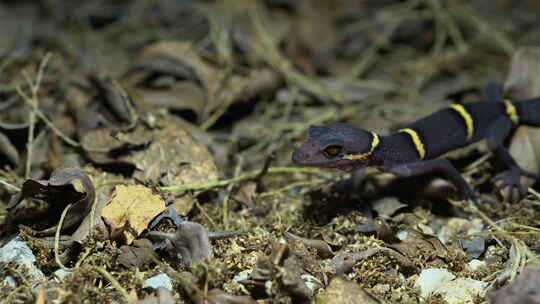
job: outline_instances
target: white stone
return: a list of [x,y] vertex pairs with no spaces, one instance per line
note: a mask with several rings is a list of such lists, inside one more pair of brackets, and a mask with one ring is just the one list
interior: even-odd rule
[[67,275],[71,274],[72,272],[64,270],[64,269],[61,268],[54,272],[54,274],[55,276],[60,279],[64,279]]
[[322,282],[315,277],[311,275],[303,274],[305,275],[301,275],[301,277],[304,281],[307,287],[313,292],[314,292],[323,287],[323,286]]
[[36,284],[45,279],[45,276],[41,270],[34,265],[36,258],[33,254],[31,249],[26,243],[17,236],[1,248],[0,249],[0,262],[8,263],[11,262],[27,267],[30,277],[32,284]]
[[446,282],[453,280],[456,277],[446,269],[441,269],[433,268],[431,269],[427,269],[423,270],[415,283],[415,286],[419,287],[421,291],[421,297],[425,299],[432,293],[433,293],[439,288]]
[[436,291],[436,294],[440,294],[447,303],[452,304],[473,304],[475,296],[483,296],[485,292],[485,288],[487,287],[489,283],[475,280],[467,278],[460,278],[447,282]]
[[9,275],[7,276],[6,276],[3,282],[3,284],[5,284],[13,288],[16,288],[18,286],[17,282],[14,277],[13,277]]
[[396,236],[398,239],[403,241],[403,240],[407,239],[408,235],[408,232],[406,231],[401,231],[397,233]]
[[481,261],[476,259],[472,259],[468,264],[471,270],[473,271],[477,271],[480,269],[486,268],[486,263],[483,261]]
[[440,295],[448,304],[461,304],[474,303],[474,298],[477,296],[483,296],[488,285],[488,283],[467,278],[457,278],[446,269],[432,269],[424,269],[415,283],[415,286],[419,287],[421,291],[421,297],[424,302],[429,295]]
[[173,287],[171,279],[165,274],[160,274],[149,278],[144,282],[142,287],[145,288],[149,287],[150,288],[157,289],[160,287],[162,287],[170,291],[172,291]]
[[233,280],[238,282],[239,281],[243,281],[248,279],[250,274],[251,274],[252,270],[250,269],[246,269],[248,270],[244,270],[238,273],[234,276]]

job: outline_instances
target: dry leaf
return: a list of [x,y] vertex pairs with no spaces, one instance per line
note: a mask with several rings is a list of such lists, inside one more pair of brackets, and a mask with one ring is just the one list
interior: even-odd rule
[[[523,169],[532,172],[539,172],[540,162],[540,140],[538,140],[540,133],[540,129],[526,126],[522,126],[517,129],[511,139],[509,148],[509,152],[516,161],[519,166]],[[520,182],[526,189],[534,184],[534,180],[526,177],[521,177]],[[509,194],[508,189],[502,189],[501,191],[505,199]],[[514,193],[511,201],[516,201],[518,198],[518,193]]]
[[355,304],[359,303],[368,304],[374,304],[385,303],[368,294],[360,285],[353,282],[351,282],[341,277],[336,277],[331,280],[329,286],[320,294],[316,297],[315,303],[320,304]]
[[172,185],[189,184],[206,183],[218,180],[218,172],[213,159],[206,147],[197,142],[186,130],[182,128],[177,118],[171,117],[159,123],[163,125],[163,129],[154,132],[154,140],[147,148],[133,153],[124,159],[134,164],[138,170],[134,173],[134,177],[140,180],[155,183],[160,183],[166,186]]
[[223,83],[221,68],[210,64],[202,58],[194,47],[191,42],[183,41],[160,41],[145,48],[142,52],[141,56],[162,56],[174,58],[193,71],[199,81],[204,89],[204,95],[209,96],[216,95],[211,100],[216,104],[208,104],[209,100],[206,100],[205,105],[207,112],[212,112],[221,105],[225,101],[239,101],[248,100],[263,91],[274,89],[279,85],[281,77],[275,72],[269,69],[254,70],[250,70],[246,76],[234,74],[227,77],[226,82]]
[[77,229],[72,235],[72,240],[81,243],[89,236],[93,236],[97,240],[105,240],[109,238],[109,233],[106,226],[101,217],[103,209],[109,201],[109,197],[99,197],[96,203],[95,209],[93,215],[91,212],[87,214]]
[[174,199],[174,203],[171,204],[171,207],[175,210],[178,215],[183,216],[187,216],[188,214],[192,209],[196,202],[196,199],[190,194],[186,193],[186,194],[180,196],[176,196]]
[[[124,162],[121,154],[119,153],[122,149],[126,151],[124,154],[128,153],[130,149],[147,144],[152,140],[152,131],[141,124],[137,124],[135,128],[129,132],[125,133],[120,132],[114,136],[113,135],[114,128],[100,128],[87,131],[82,138],[82,147],[89,152],[89,156],[94,162],[103,164],[108,163],[115,163]],[[91,150],[103,150],[108,152],[95,152]]]
[[540,96],[540,84],[538,81],[538,77],[540,73],[540,48],[536,47],[522,47],[515,51],[512,57],[509,73],[504,85],[504,90],[510,93],[513,99],[520,100]]
[[242,184],[235,195],[234,194],[233,199],[244,204],[244,205],[252,207],[254,206],[254,202],[253,200],[257,190],[257,183],[250,181],[249,181]]
[[104,97],[103,99],[107,107],[111,112],[114,116],[115,120],[120,122],[127,123],[133,123],[133,114],[126,103],[128,102],[122,94],[111,78],[102,75],[98,76],[91,75],[90,79],[95,86],[99,89],[100,95]]
[[377,212],[379,216],[387,216],[387,217],[391,216],[396,212],[401,209],[405,207],[407,207],[407,205],[402,203],[395,197],[385,197],[383,198],[378,200],[373,203],[372,204],[372,208]]
[[217,169],[213,159],[206,147],[195,140],[188,131],[183,128],[184,123],[178,118],[170,116],[158,123],[161,128],[150,130],[139,123],[133,131],[125,133],[121,132],[112,137],[110,129],[97,129],[87,132],[82,143],[84,148],[88,150],[97,149],[104,149],[109,152],[89,152],[89,155],[94,162],[103,164],[110,163],[132,165],[138,170],[134,173],[134,177],[146,182],[168,186],[189,183],[207,183],[218,179]]
[[7,136],[1,133],[0,134],[0,152],[3,156],[6,159],[13,165],[17,165],[19,161],[19,154],[17,150],[13,145]]
[[169,108],[175,110],[192,110],[199,117],[201,116],[204,106],[206,97],[203,91],[194,82],[186,81],[179,81],[173,85],[171,89],[163,90],[147,89],[139,88],[133,89],[138,95],[142,97],[145,103],[150,105]]
[[87,131],[91,130],[98,127],[100,117],[97,113],[96,107],[92,105],[92,96],[85,87],[90,85],[84,82],[87,80],[86,77],[76,74],[70,82],[67,87],[64,94],[64,99],[70,110],[75,113],[76,127],[76,131],[79,138],[83,138]]
[[437,259],[447,259],[449,254],[446,246],[440,242],[438,238],[434,236],[422,233],[415,230],[409,229],[405,231],[406,237],[399,242],[387,246],[396,250],[405,256],[413,258],[417,256],[420,251],[428,262]]
[[[181,119],[174,117],[170,117],[158,123],[161,128],[151,130],[139,124],[132,132],[120,133],[113,137],[110,129],[96,129],[88,132],[83,139],[83,146],[87,149],[105,149],[110,152],[88,152],[94,162],[103,164],[110,163],[132,165],[137,169],[133,175],[137,179],[154,184],[160,184],[165,186],[187,184],[207,183],[218,180],[218,171],[213,158],[204,145],[200,143],[184,128],[185,124]],[[188,215],[195,202],[194,197],[189,193],[184,193],[174,199],[173,207],[181,215]]]
[[403,272],[409,272],[416,273],[420,271],[413,262],[403,255],[395,250],[390,248],[380,247],[378,248],[370,249],[360,252],[353,253],[349,252],[340,252],[336,254],[329,264],[333,274],[338,275],[344,274],[349,272],[353,270],[354,265],[359,261],[366,259],[378,253],[382,253],[391,257],[395,259],[401,266],[400,270]]
[[121,234],[128,245],[146,228],[153,218],[165,210],[166,208],[164,200],[158,195],[153,193],[152,190],[141,185],[129,186],[117,185],[110,203],[103,208],[102,217],[106,220],[107,224],[111,225],[113,230],[120,229],[117,232]]
[[[91,180],[79,167],[73,166],[67,166],[58,168],[52,172],[49,180],[38,180],[30,179],[24,182],[21,192],[13,196],[9,207],[13,207],[25,198],[32,198],[45,201],[52,205],[62,204],[67,205],[71,202],[72,206],[65,218],[62,226],[62,230],[68,229],[81,222],[89,212],[95,199],[95,190]],[[56,225],[52,227],[44,230],[33,232],[45,235],[53,234],[56,230]]]
[[326,242],[322,240],[312,239],[308,239],[300,237],[288,232],[284,232],[284,236],[285,238],[288,242],[297,241],[302,242],[305,246],[313,248],[315,248],[320,256],[323,258],[327,258],[332,256],[334,255],[333,251],[327,242]]

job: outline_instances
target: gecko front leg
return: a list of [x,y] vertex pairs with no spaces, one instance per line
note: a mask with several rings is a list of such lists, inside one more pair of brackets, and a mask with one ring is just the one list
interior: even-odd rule
[[408,163],[387,167],[380,167],[381,170],[392,173],[399,176],[406,177],[418,176],[430,173],[439,173],[441,174],[455,185],[457,189],[459,198],[463,200],[474,200],[474,192],[455,167],[451,163],[448,159],[442,158],[426,160],[416,162]]

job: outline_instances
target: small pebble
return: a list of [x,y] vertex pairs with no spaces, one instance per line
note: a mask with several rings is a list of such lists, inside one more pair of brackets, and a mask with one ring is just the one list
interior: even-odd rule
[[162,287],[170,291],[172,291],[173,287],[171,279],[165,274],[160,274],[149,278],[144,282],[142,287],[145,288],[150,288],[157,289],[160,287]]

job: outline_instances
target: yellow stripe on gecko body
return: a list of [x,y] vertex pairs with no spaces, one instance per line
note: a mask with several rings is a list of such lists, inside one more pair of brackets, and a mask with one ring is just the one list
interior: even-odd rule
[[514,104],[509,100],[505,99],[504,101],[506,113],[515,125],[519,124],[519,116],[517,112],[517,110]]
[[474,124],[472,116],[468,113],[464,106],[463,106],[459,104],[454,104],[450,106],[450,108],[456,111],[463,119],[466,125],[467,135],[467,140],[469,140],[473,137],[474,133]]
[[410,128],[406,128],[398,130],[398,132],[402,132],[406,133],[410,136],[415,147],[419,155],[420,159],[424,159],[426,152],[424,145],[417,131],[414,130]]

